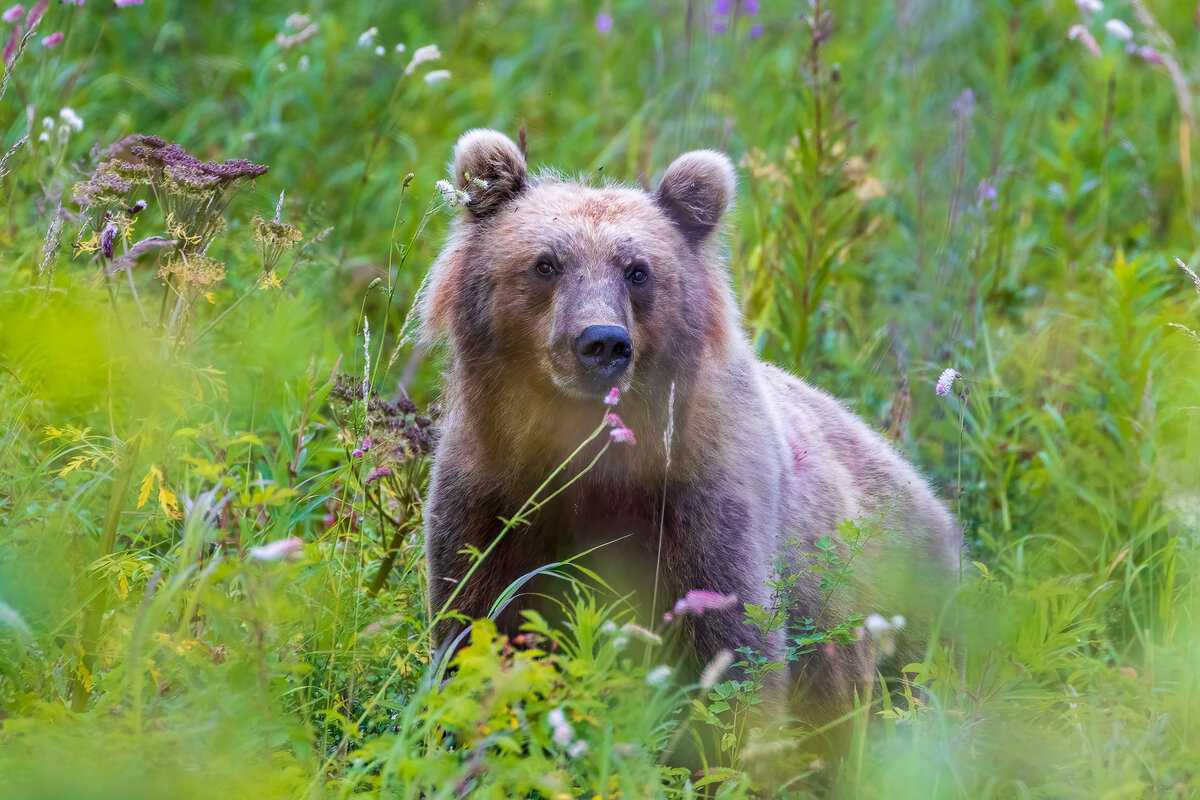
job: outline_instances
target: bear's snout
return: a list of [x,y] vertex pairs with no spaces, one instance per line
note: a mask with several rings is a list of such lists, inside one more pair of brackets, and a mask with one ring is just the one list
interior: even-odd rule
[[597,379],[611,379],[619,375],[628,365],[632,357],[632,342],[627,332],[623,327],[611,325],[592,325],[585,328],[576,341],[576,353],[581,365],[588,376]]

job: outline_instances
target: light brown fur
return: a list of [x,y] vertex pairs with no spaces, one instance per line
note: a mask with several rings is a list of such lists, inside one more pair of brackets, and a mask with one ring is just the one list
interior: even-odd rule
[[[915,471],[884,440],[830,396],[757,359],[743,333],[726,272],[717,255],[717,228],[735,190],[732,164],[713,151],[690,152],[671,165],[655,193],[622,187],[595,188],[571,181],[531,179],[515,144],[494,131],[472,131],[460,140],[451,171],[460,187],[475,193],[433,269],[420,309],[427,338],[450,343],[444,398],[446,410],[427,509],[430,588],[437,608],[470,564],[462,547],[484,549],[538,484],[594,428],[605,410],[598,394],[580,381],[568,343],[587,325],[620,325],[633,341],[633,360],[619,379],[621,416],[638,437],[637,445],[613,445],[592,471],[539,513],[530,527],[511,532],[461,592],[455,605],[468,616],[482,616],[508,583],[537,567],[625,535],[609,566],[647,617],[655,619],[689,588],[737,594],[743,603],[768,604],[773,561],[781,554],[801,577],[792,594],[795,616],[833,625],[858,612],[906,615],[910,641],[923,645],[942,585],[957,569],[962,537],[952,517]],[[814,653],[793,664],[792,678],[805,688],[797,711],[817,722],[835,717],[871,679],[877,653],[867,639]],[[701,665],[721,650],[750,646],[777,657],[785,643],[782,631],[763,642],[741,619],[741,608],[685,619],[693,654]],[[812,567],[815,542],[849,518],[868,530],[850,580],[827,598]],[[662,521],[659,608],[648,609]],[[561,270],[543,281],[532,267],[548,253]],[[627,280],[631,263],[647,265],[651,278],[643,287]],[[519,625],[518,603],[499,616],[510,633]],[[663,437],[670,415],[675,423],[669,453]]]

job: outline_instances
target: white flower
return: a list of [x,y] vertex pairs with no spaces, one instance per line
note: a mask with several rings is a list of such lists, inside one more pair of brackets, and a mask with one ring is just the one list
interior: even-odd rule
[[57,139],[61,144],[65,144],[69,139],[71,129],[70,126],[64,124],[59,127],[57,131]]
[[547,719],[553,730],[553,738],[556,744],[562,747],[569,747],[574,739],[574,732],[572,727],[567,721],[564,713],[561,708],[557,708],[550,711],[547,715]]
[[1133,38],[1133,30],[1125,23],[1117,18],[1108,20],[1105,24],[1105,29],[1111,34],[1120,40],[1128,42]]
[[402,43],[396,44],[394,49],[397,54],[403,54],[406,50],[406,46]]
[[436,182],[436,189],[441,193],[446,203],[452,206],[459,205],[467,205],[470,201],[470,197],[467,192],[456,189],[448,180],[443,179]]
[[588,748],[587,741],[579,740],[573,743],[568,749],[568,755],[573,758],[578,758],[587,752]]
[[439,59],[441,58],[441,52],[437,44],[432,44],[419,48],[414,52],[412,60],[404,71],[406,75],[412,74],[418,66],[426,62]]
[[890,630],[892,626],[887,619],[876,613],[872,613],[864,620],[864,626],[871,635],[877,636]]
[[374,51],[377,56],[383,56],[386,52],[385,48],[381,45],[377,45]]
[[717,683],[722,675],[733,662],[733,655],[731,651],[727,650],[722,650],[717,655],[705,668],[700,678],[700,687],[705,690],[710,689]]
[[646,682],[652,686],[659,688],[663,688],[670,682],[672,671],[668,665],[660,665],[648,673],[646,677]]
[[906,625],[906,618],[901,615],[896,615],[891,618],[890,623],[891,627],[896,630],[903,629]]
[[1100,0],[1076,0],[1076,5],[1080,10],[1091,13],[1099,13],[1103,8],[1103,2]]
[[50,142],[50,136],[47,131],[44,131],[39,135],[38,140],[40,142]]
[[55,125],[55,120],[52,116],[43,117],[42,124],[43,129],[53,129]]
[[610,635],[616,634],[619,630],[617,625],[614,620],[609,619],[604,622],[600,629],[601,632]]
[[947,368],[940,375],[935,387],[935,393],[939,396],[947,396],[951,391],[955,382],[960,376],[958,372],[952,368]]
[[307,14],[299,13],[292,13],[286,18],[285,25],[288,29],[299,30],[307,26],[310,22],[310,18]]
[[265,545],[250,548],[248,555],[250,559],[267,561],[288,560],[298,559],[303,546],[303,540],[297,537],[290,537],[272,542]]
[[74,110],[69,107],[65,107],[60,110],[60,118],[68,125],[76,131],[81,131],[83,127],[83,120],[78,116]]
[[441,70],[434,70],[425,75],[424,80],[427,84],[432,84],[451,78],[451,71],[443,69]]
[[374,43],[374,39],[378,34],[378,28],[373,26],[372,27],[363,32],[358,38],[358,46],[363,48],[372,46]]
[[302,55],[298,62],[298,68],[302,71],[308,71],[310,64],[310,60],[308,55]]

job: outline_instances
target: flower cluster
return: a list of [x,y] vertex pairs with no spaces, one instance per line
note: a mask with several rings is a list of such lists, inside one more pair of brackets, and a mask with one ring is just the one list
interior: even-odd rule
[[[731,18],[735,16],[743,16],[752,17],[757,15],[759,11],[759,0],[714,0],[713,7],[713,19],[711,28],[714,33],[724,33],[729,29]],[[755,23],[750,26],[749,35],[753,38],[759,38],[763,32],[763,27],[761,23]]]
[[[636,439],[632,430],[628,428],[616,412],[607,412],[603,419],[603,424],[610,428],[609,435],[612,442],[619,443],[636,444]],[[606,406],[615,407],[619,401],[619,390],[616,386],[607,393],[603,401]]]
[[965,398],[969,392],[965,380],[960,373],[952,368],[947,368],[941,373],[935,386],[935,393],[939,396],[944,397],[949,395],[953,390],[961,398]]
[[551,727],[553,741],[558,745],[566,750],[572,758],[576,758],[586,753],[588,749],[588,743],[580,739],[576,739],[574,729],[566,719],[565,714],[561,708],[557,708],[550,711],[547,715],[547,720]]
[[683,598],[678,599],[671,612],[664,613],[664,622],[670,622],[677,616],[687,614],[702,615],[711,611],[721,611],[735,606],[738,602],[738,594],[723,594],[705,590],[694,589],[688,591]]
[[[1103,27],[1106,34],[1123,43],[1127,53],[1138,56],[1146,62],[1152,64],[1164,64],[1163,54],[1151,47],[1143,45],[1139,46],[1134,41],[1134,32],[1128,24],[1119,18],[1114,17],[1105,21]],[[1084,17],[1086,23],[1079,23],[1071,26],[1068,31],[1068,38],[1073,41],[1078,41],[1093,57],[1100,58],[1104,55],[1101,46],[1086,24],[1093,16],[1101,13],[1104,8],[1103,0],[1076,0],[1076,5]]]
[[394,402],[384,401],[373,388],[367,397],[361,377],[345,373],[338,375],[329,395],[330,403],[339,418],[349,418],[356,407],[361,408],[364,401],[366,413],[364,423],[366,434],[361,446],[353,450],[356,458],[372,452],[376,463],[381,467],[397,465],[432,452],[436,439],[435,421],[438,415],[437,408],[430,407],[423,415],[409,398],[402,396]]
[[283,193],[281,193],[274,218],[270,223],[257,214],[252,221],[252,240],[259,245],[263,274],[272,275],[276,265],[284,253],[294,248],[303,238],[301,231],[296,227],[281,221],[283,205]]

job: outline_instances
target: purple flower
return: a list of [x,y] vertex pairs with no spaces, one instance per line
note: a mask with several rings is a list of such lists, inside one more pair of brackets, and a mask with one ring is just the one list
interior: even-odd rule
[[607,13],[601,13],[596,15],[595,20],[595,27],[598,32],[605,35],[611,33],[613,26],[613,20],[611,15]]
[[384,466],[385,467],[378,467],[368,474],[364,484],[364,487],[368,486],[386,476],[392,474],[392,470],[388,467]]
[[42,45],[47,48],[53,48],[63,41],[64,35],[61,31],[50,34],[41,40]]
[[735,593],[725,594],[703,590],[694,589],[688,591],[684,597],[677,600],[671,612],[664,615],[664,622],[670,622],[676,615],[691,613],[701,615],[710,611],[719,611],[732,607],[738,603],[738,597]]
[[120,8],[143,5],[144,0],[114,0],[114,7]]
[[608,393],[604,399],[604,403],[609,406],[616,406],[619,401],[619,390],[617,387],[613,387]]
[[961,374],[952,368],[946,368],[941,374],[935,386],[935,393],[939,396],[945,397],[950,393],[954,385],[955,381],[961,378]]
[[713,7],[713,14],[717,16],[728,16],[731,11],[731,4],[730,0],[714,0]]
[[41,19],[49,3],[49,0],[39,0],[30,10],[26,17],[25,22],[26,27],[30,27]]
[[610,431],[610,437],[613,442],[620,443],[636,444],[636,440],[633,432],[629,428],[623,427],[615,428]]
[[974,94],[972,89],[968,88],[963,91],[951,104],[951,110],[956,116],[964,119],[969,117],[973,114],[976,103]]
[[20,4],[12,6],[3,13],[0,17],[5,23],[13,23],[20,19],[25,12],[24,6]]
[[62,4],[70,5],[74,5],[80,7],[84,6],[85,0],[61,0]]
[[762,36],[763,30],[763,24],[755,24],[750,27],[749,35],[753,38],[758,38]]
[[107,273],[111,275],[123,270],[132,268],[138,258],[149,251],[174,246],[177,240],[169,240],[158,237],[150,237],[136,243],[125,253],[108,264]]
[[352,451],[352,457],[359,458],[363,456],[364,452],[362,449],[357,448]]
[[114,258],[115,244],[118,231],[118,227],[115,222],[111,221],[106,224],[101,233],[100,242],[101,250],[105,258],[110,260]]
[[132,215],[136,215],[147,208],[147,201],[144,199],[138,199],[127,211]]
[[758,0],[742,0],[741,5],[741,11],[746,15],[756,15],[759,11],[759,4]]
[[303,547],[303,540],[297,537],[290,537],[269,543],[265,545],[251,548],[248,554],[250,559],[267,561],[288,560],[295,560],[299,558],[300,551]]

